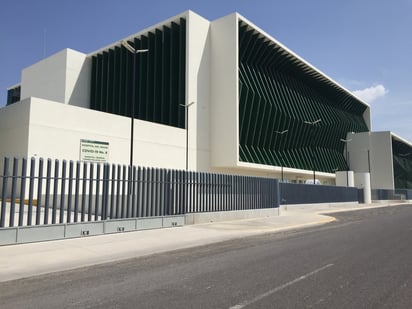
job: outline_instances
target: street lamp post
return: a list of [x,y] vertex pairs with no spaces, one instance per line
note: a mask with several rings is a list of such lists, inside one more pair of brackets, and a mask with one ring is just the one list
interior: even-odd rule
[[189,125],[189,107],[195,103],[194,101],[191,102],[187,104],[181,104],[179,105],[185,108],[185,113],[186,131],[186,171],[188,171],[188,149]]
[[[314,147],[312,144],[312,156],[313,174],[313,183],[314,185],[316,180],[315,169],[315,158]],[[314,126],[320,122],[322,121],[322,119],[318,119],[314,121],[304,121],[304,123],[309,125]],[[314,138],[314,128],[312,131],[312,141]]]
[[353,140],[351,139],[340,139],[341,142],[345,143],[346,156],[345,154],[347,166],[346,168],[347,188],[349,185],[349,175],[348,177],[349,168],[348,151],[348,143]]
[[148,52],[148,49],[137,49],[135,48],[126,41],[122,39],[121,43],[127,50],[133,54],[133,68],[132,89],[131,110],[131,132],[130,137],[131,135],[130,144],[130,168],[134,167],[133,166],[133,159],[134,137],[134,125],[135,107],[136,85],[136,55],[140,53],[143,53]]
[[[284,180],[283,166],[283,162],[281,159],[281,177],[283,183]],[[285,130],[281,131],[275,131],[275,133],[281,135],[281,136],[286,133],[288,132],[288,130]]]

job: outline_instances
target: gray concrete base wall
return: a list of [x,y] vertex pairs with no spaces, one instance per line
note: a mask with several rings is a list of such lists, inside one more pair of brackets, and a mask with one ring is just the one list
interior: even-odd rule
[[199,213],[185,214],[185,223],[186,225],[207,223],[214,222],[226,221],[237,220],[262,217],[277,216],[279,215],[279,208],[273,208],[269,209],[256,209],[248,210],[230,211]]
[[49,225],[44,225],[28,226],[5,228],[0,228],[0,245],[7,245],[46,241],[70,238],[85,237],[96,235],[109,234],[151,229],[166,228],[182,226],[186,223],[184,215],[175,215],[177,216],[154,217],[142,218],[120,219],[103,221],[85,222],[72,223]]
[[291,204],[281,205],[279,209],[280,213],[289,211],[298,212],[310,212],[312,213],[316,211],[329,210],[333,210],[350,206],[357,207],[361,205],[357,202],[343,202],[339,203],[328,203],[306,204]]

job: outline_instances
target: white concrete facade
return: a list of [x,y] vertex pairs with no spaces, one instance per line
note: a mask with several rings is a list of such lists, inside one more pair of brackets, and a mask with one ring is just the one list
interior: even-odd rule
[[70,49],[65,49],[27,68],[22,71],[21,92],[21,100],[33,97],[43,98],[61,103],[85,107],[89,107],[90,89],[90,80],[91,62],[87,55]]
[[358,173],[370,173],[371,177],[371,189],[394,189],[394,176],[393,165],[392,142],[392,134],[389,132],[369,132],[350,134],[347,138],[352,141],[347,142],[349,163],[350,169]]
[[[20,136],[19,140],[10,139],[4,143],[7,147],[2,147],[1,156],[38,157],[55,159],[80,160],[80,143],[82,139],[109,143],[109,163],[127,164],[129,157],[130,135],[130,118],[95,111],[75,106],[58,104],[55,102],[33,97],[7,107],[12,110],[6,114],[14,116],[11,124],[2,121],[0,125],[1,132],[7,132],[3,129],[8,127],[8,133],[13,132],[13,136]],[[179,169],[185,169],[185,130],[139,120],[135,120],[135,161],[137,165]],[[27,126],[20,126],[20,121],[13,121],[17,119],[26,119]]]
[[[23,70],[21,84],[21,101],[0,110],[0,156],[37,157],[72,160],[80,160],[80,140],[87,140],[109,143],[108,163],[128,164],[130,149],[130,118],[96,111],[89,109],[91,81],[91,56],[67,48]],[[269,40],[276,40],[236,13],[210,22],[192,11],[188,11],[129,37],[131,38],[146,33],[181,17],[186,18],[186,96],[184,104],[195,103],[188,107],[188,165],[190,170],[234,173],[238,174],[280,178],[284,174],[288,180],[301,181],[312,178],[313,171],[243,162],[239,161],[239,92],[238,43],[239,20],[244,21]],[[133,161],[135,165],[176,169],[184,169],[186,160],[186,130],[135,119],[134,124],[134,156]],[[394,189],[391,144],[391,134],[387,132],[373,133],[367,132],[350,135],[352,141],[347,144],[349,167],[356,173],[371,172],[371,188]],[[335,174],[316,172],[316,178],[321,179],[322,183],[335,184]],[[370,108],[367,104],[363,117],[370,130]],[[349,185],[353,185],[353,172]],[[284,47],[303,62],[305,61]],[[112,45],[119,45],[120,40]]]
[[211,128],[211,165],[218,170],[224,167],[236,167],[238,163],[239,152],[238,147],[239,143],[238,130],[238,82],[237,67],[238,63],[237,52],[237,14],[233,14],[212,22],[210,30],[211,34],[211,71],[211,119],[213,119],[213,125]]

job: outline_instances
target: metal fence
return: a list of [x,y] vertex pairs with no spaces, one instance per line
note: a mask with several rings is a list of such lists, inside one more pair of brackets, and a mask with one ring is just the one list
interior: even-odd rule
[[301,184],[287,183],[280,183],[280,197],[281,199],[280,204],[306,204],[327,203],[350,202],[358,202],[360,197],[358,194],[358,189],[353,187],[326,186],[326,185]]
[[373,200],[412,200],[412,189],[398,189],[394,190],[384,189],[375,189],[371,191],[372,199]]
[[279,207],[278,190],[278,183],[276,179],[171,170],[165,169],[136,167],[82,162],[36,159],[13,159],[5,158],[0,164],[3,173],[0,177],[0,228],[9,227],[99,221],[111,219],[165,216],[170,216],[189,213],[270,208]]

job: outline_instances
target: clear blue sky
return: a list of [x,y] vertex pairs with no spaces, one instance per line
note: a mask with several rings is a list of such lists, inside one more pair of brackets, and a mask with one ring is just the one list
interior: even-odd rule
[[374,131],[389,130],[412,142],[412,35],[412,0],[377,1],[373,0],[349,0],[341,1],[319,0],[206,0],[2,0],[0,14],[0,106],[4,106],[6,101],[6,88],[20,82],[21,69],[65,48],[71,48],[85,53],[89,53],[136,32],[189,9],[210,20],[215,19],[236,11],[248,19],[316,67],[351,91],[355,91],[372,106],[372,127]]

